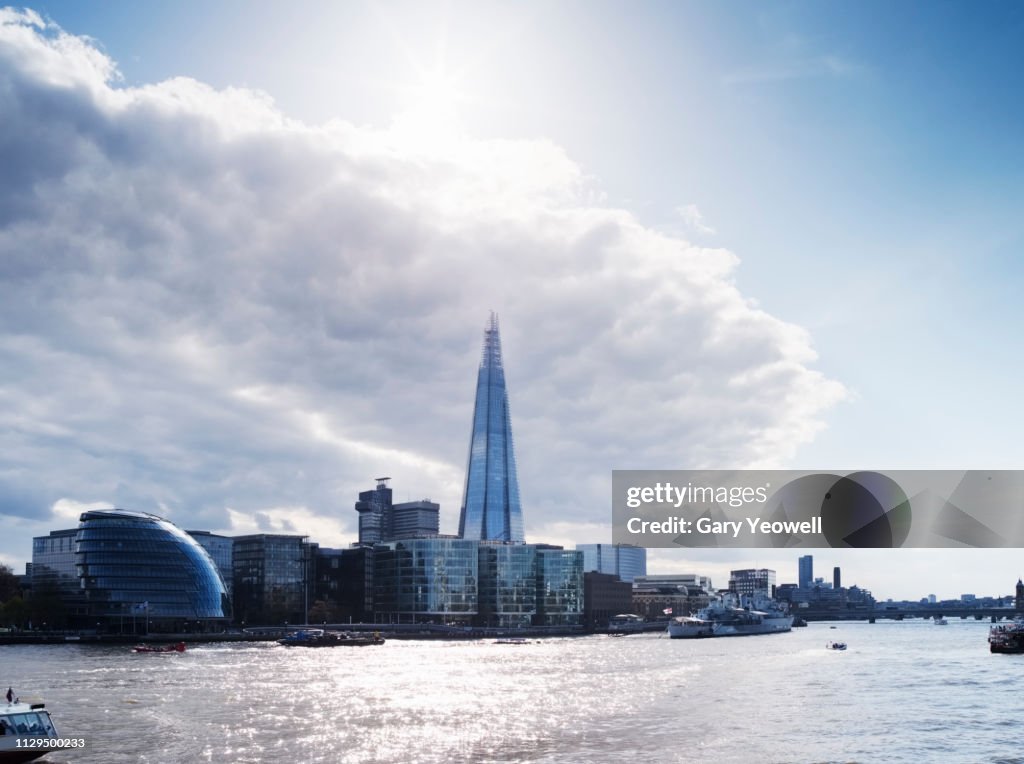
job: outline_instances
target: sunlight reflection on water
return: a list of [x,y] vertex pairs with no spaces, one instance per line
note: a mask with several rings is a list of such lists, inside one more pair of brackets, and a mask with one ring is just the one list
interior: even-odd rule
[[661,761],[929,761],[961,751],[963,760],[992,761],[1017,754],[1015,703],[1008,703],[1013,684],[1024,675],[1024,656],[990,656],[985,641],[986,623],[954,623],[944,630],[914,621],[902,624],[843,624],[839,631],[851,648],[841,655],[823,648],[838,633],[820,625],[764,638],[671,641],[656,634],[547,640],[514,647],[477,642],[389,642],[382,647],[321,649],[286,648],[274,644],[194,645],[184,655],[136,655],[124,647],[58,646],[9,646],[0,648],[0,681],[13,683],[23,695],[44,695],[61,735],[86,738],[86,752],[51,754],[45,761],[73,764],[145,762],[594,762],[656,757]]

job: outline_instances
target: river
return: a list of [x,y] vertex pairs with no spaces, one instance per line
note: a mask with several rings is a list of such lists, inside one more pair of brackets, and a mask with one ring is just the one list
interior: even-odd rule
[[[517,646],[475,642],[391,641],[381,647],[289,648],[270,643],[196,644],[183,654],[133,654],[126,646],[0,646],[0,685],[45,700],[61,736],[86,739],[86,750],[49,754],[44,762],[75,764],[241,762],[551,762],[925,762],[929,761],[1024,762],[1020,693],[1024,656],[991,655],[986,646],[987,623],[956,620],[943,627],[925,621],[817,624],[775,636],[672,641],[657,634],[548,639]],[[844,653],[824,649],[833,638],[850,644]]]

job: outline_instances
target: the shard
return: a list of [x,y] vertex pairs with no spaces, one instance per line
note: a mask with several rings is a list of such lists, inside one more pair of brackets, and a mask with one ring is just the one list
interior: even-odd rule
[[497,317],[493,312],[484,333],[483,351],[479,368],[466,480],[460,518],[459,536],[464,539],[524,542],[523,524],[506,385]]

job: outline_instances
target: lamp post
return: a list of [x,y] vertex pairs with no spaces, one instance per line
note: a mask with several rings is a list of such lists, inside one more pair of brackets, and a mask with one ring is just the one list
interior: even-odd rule
[[309,567],[311,559],[311,549],[308,543],[304,541],[300,541],[302,556],[297,560],[302,566],[303,606],[304,608],[302,617],[302,621],[305,625],[309,626]]
[[309,548],[307,544],[303,544],[303,583],[304,601],[303,622],[308,625],[309,621],[309,604],[308,600],[309,594],[309,561],[310,557],[309,552]]

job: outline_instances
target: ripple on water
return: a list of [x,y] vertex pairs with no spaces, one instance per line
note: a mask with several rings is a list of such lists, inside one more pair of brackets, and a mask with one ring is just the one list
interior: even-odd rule
[[270,644],[201,645],[182,655],[142,656],[120,648],[77,646],[9,646],[0,650],[1,677],[25,695],[44,695],[62,735],[86,737],[86,752],[49,756],[55,764],[206,762],[512,762],[566,763],[656,759],[660,762],[912,762],[936,760],[1020,762],[1014,685],[1024,674],[1024,659],[988,654],[985,624],[963,624],[946,630],[912,622],[896,625],[843,624],[841,634],[851,649],[842,655],[823,648],[837,633],[816,625],[774,637],[694,641],[658,639],[658,635],[550,640],[512,648],[488,642],[389,642],[380,648],[320,650],[289,649]]

